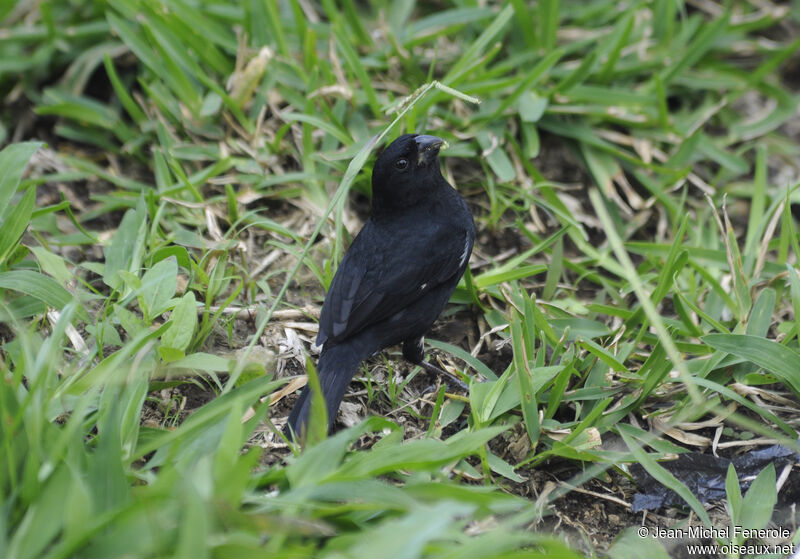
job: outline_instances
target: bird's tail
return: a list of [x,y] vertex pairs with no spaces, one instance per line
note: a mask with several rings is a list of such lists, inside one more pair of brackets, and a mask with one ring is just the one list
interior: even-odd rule
[[[348,386],[361,362],[372,354],[373,350],[367,347],[356,339],[339,345],[326,344],[320,356],[317,367],[321,387],[327,410],[329,432],[334,424],[338,409]],[[286,428],[286,435],[290,433],[289,428],[293,429],[297,437],[301,437],[307,425],[311,405],[310,388],[307,384],[303,389],[289,416]]]

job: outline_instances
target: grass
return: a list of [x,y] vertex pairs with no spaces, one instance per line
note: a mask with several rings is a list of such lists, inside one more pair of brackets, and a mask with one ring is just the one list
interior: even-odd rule
[[[774,440],[796,449],[800,359],[800,247],[792,204],[798,201],[797,84],[789,68],[797,65],[799,10],[796,4],[569,1],[485,3],[341,2],[44,1],[0,6],[0,170],[0,447],[0,556],[17,558],[90,556],[451,557],[628,557],[651,545],[648,556],[667,556],[661,545],[624,530],[615,541],[588,542],[535,528],[553,515],[564,519],[563,498],[574,487],[628,483],[626,464],[635,462],[681,495],[700,522],[712,523],[705,506],[658,462],[687,450],[750,449]],[[370,409],[386,411],[291,454],[274,432],[288,377],[277,369],[300,372],[322,296],[358,224],[350,204],[369,192],[370,165],[380,144],[405,131],[437,133],[448,141],[443,169],[470,202],[480,233],[471,269],[446,311],[468,334],[429,341],[450,369],[471,382],[468,396],[439,391],[423,397],[395,354],[367,365]],[[727,483],[729,521],[760,528],[770,520],[779,493],[768,467],[744,496],[731,473]],[[538,475],[549,468],[558,488],[543,492]],[[527,483],[540,498],[525,498]]]

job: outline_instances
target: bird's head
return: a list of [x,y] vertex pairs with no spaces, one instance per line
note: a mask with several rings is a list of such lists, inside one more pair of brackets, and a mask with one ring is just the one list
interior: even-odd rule
[[403,206],[415,203],[423,198],[432,190],[444,182],[439,166],[438,153],[444,142],[441,138],[429,135],[406,134],[396,139],[381,153],[376,162],[372,174],[373,208]]

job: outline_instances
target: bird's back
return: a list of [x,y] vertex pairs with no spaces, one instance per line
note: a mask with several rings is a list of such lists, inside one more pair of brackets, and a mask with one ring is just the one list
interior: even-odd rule
[[328,341],[341,341],[376,323],[384,320],[439,286],[445,287],[451,294],[466,267],[475,237],[475,229],[472,217],[464,201],[456,191],[446,183],[423,203],[384,215],[372,215],[357,236],[339,266],[322,307],[318,345]]

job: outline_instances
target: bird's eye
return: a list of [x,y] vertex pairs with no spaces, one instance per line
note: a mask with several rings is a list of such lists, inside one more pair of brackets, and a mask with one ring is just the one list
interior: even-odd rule
[[403,170],[408,166],[408,160],[403,158],[399,159],[395,162],[396,169]]

